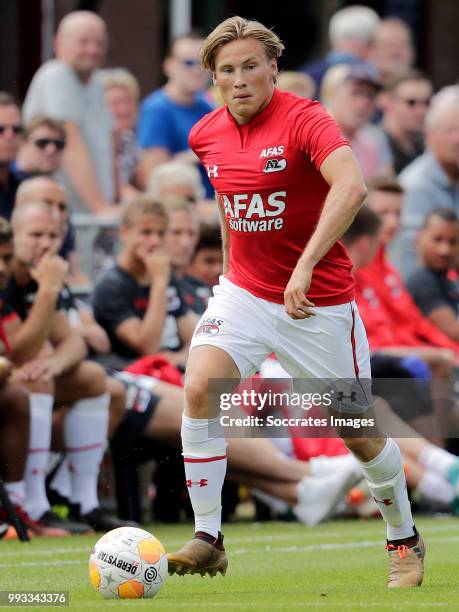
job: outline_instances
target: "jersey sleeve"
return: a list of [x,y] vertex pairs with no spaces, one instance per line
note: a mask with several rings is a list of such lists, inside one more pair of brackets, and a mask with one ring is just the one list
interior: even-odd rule
[[95,285],[92,297],[92,305],[94,312],[94,316],[98,323],[108,332],[114,334],[119,326],[126,320],[132,318],[138,318],[132,306],[131,300],[132,296],[130,291],[119,279],[107,277],[103,277]]
[[140,147],[144,149],[156,147],[164,148],[168,150],[172,150],[172,138],[173,140],[172,126],[166,110],[158,104],[154,104],[150,102],[142,104],[138,127],[138,139]]
[[337,123],[325,110],[317,101],[304,106],[299,106],[295,114],[294,120],[292,125],[298,148],[310,157],[318,171],[321,165],[328,155],[341,146],[349,146],[349,142],[344,138]]
[[413,299],[418,307],[425,316],[428,316],[432,311],[441,306],[449,306],[449,304],[439,290],[439,289],[434,280],[430,274],[418,274],[416,273],[406,281],[406,286]]

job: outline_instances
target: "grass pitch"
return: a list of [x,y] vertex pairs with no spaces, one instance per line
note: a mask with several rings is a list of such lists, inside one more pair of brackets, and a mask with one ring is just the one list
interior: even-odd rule
[[[459,520],[451,518],[432,519],[417,519],[417,527],[423,534],[427,547],[425,580],[421,588],[390,591],[386,590],[387,558],[384,549],[384,527],[382,521],[336,521],[311,529],[292,523],[237,524],[225,526],[225,542],[229,558],[227,577],[174,576],[169,578],[157,597],[152,600],[105,600],[93,590],[88,578],[87,563],[92,545],[98,536],[83,536],[67,538],[36,538],[29,544],[14,542],[0,542],[0,590],[65,590],[70,592],[70,609],[85,609],[89,612],[120,609],[145,609],[162,611],[209,610],[247,611],[332,610],[419,610],[433,608],[459,610]],[[191,525],[149,525],[148,529],[162,541],[167,551],[177,549],[192,533]],[[30,611],[44,608],[28,607]]]

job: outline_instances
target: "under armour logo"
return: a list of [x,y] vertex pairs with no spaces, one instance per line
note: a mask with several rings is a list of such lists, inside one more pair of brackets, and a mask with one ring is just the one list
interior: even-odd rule
[[378,500],[377,499],[373,497],[374,501],[379,504],[383,504],[386,506],[392,505],[393,504],[393,500],[392,499],[388,499]]
[[211,166],[207,165],[206,168],[208,177],[218,177],[218,167],[217,165]]
[[186,480],[186,485],[189,489],[190,488],[194,485],[198,486],[201,488],[207,486],[208,482],[208,479],[201,479],[198,481]]
[[353,391],[348,395],[345,395],[344,392],[340,391],[337,394],[337,400],[341,402],[345,400],[343,399],[347,399],[351,401],[351,402],[355,402],[357,398],[357,393]]

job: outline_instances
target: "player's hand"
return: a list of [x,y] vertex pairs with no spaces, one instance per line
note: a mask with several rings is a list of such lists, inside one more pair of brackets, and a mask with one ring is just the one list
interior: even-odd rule
[[40,287],[44,287],[58,291],[62,290],[69,269],[69,265],[61,256],[46,254],[42,258],[36,267],[31,270],[31,275]]
[[0,388],[2,388],[7,382],[10,377],[13,368],[12,364],[8,359],[4,357],[0,357]]
[[18,375],[21,381],[25,383],[28,382],[35,382],[39,380],[45,382],[49,382],[55,377],[61,374],[62,372],[57,361],[54,357],[51,356],[47,357],[40,357],[30,361],[23,365],[18,371]]
[[306,294],[310,287],[312,275],[312,269],[295,268],[292,274],[284,292],[284,303],[286,313],[293,319],[305,319],[316,315],[311,309],[315,306],[311,301],[307,299]]
[[138,255],[142,260],[152,281],[162,279],[169,283],[171,268],[170,258],[162,248],[155,249],[152,253],[147,253],[142,247],[138,251]]

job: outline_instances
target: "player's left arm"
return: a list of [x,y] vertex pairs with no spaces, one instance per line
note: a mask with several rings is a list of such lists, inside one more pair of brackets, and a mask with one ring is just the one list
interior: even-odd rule
[[294,319],[303,319],[314,315],[310,308],[314,306],[306,297],[310,284],[314,267],[326,254],[349,227],[367,195],[367,191],[359,165],[349,146],[342,146],[330,153],[322,163],[319,171],[330,186],[317,226],[297,263],[284,292],[285,309],[288,315]]

